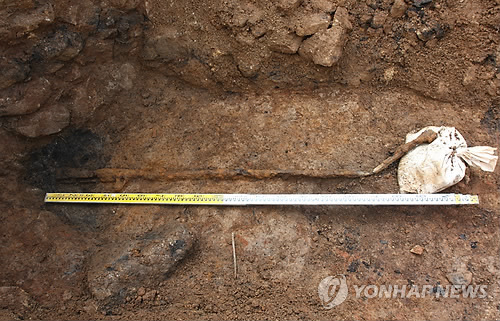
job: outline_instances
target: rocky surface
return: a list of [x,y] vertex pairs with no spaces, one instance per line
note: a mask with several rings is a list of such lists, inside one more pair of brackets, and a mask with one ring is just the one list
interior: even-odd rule
[[[9,129],[30,137],[52,135],[70,124],[81,126],[100,108],[112,102],[113,96],[124,90],[130,90],[141,70],[156,70],[167,76],[176,76],[195,86],[234,91],[279,87],[312,88],[318,84],[328,85],[338,83],[358,86],[362,82],[372,85],[391,83],[410,88],[432,98],[448,100],[458,97],[471,103],[476,102],[469,93],[477,91],[496,97],[500,84],[495,70],[498,50],[490,39],[494,35],[488,33],[488,23],[476,19],[489,8],[475,4],[443,6],[440,2],[370,1],[363,3],[316,1],[299,1],[240,3],[231,1],[224,5],[198,6],[190,2],[174,4],[168,9],[159,1],[124,0],[110,1],[101,4],[91,0],[73,4],[58,0],[38,2],[27,0],[19,2],[8,1],[0,13],[7,18],[0,28],[0,40],[3,44],[0,66],[4,71],[0,77],[0,114]],[[453,43],[477,41],[483,45],[463,56],[458,55]],[[484,69],[479,76],[468,72],[462,81],[459,66]],[[40,115],[30,115],[28,120],[16,119],[14,127],[6,117],[33,114],[39,110]],[[30,128],[39,119],[54,123],[38,129]],[[43,108],[44,104],[61,105],[70,112],[70,123],[61,107]],[[168,10],[176,13],[181,18],[172,20]],[[475,15],[454,15],[461,10]],[[450,80],[445,82],[441,80],[442,73]],[[321,67],[311,69],[310,62]],[[444,63],[433,63],[441,58]]]
[[89,267],[88,278],[90,291],[102,306],[111,306],[124,303],[126,298],[135,293],[142,298],[145,294],[144,287],[158,286],[160,282],[164,281],[175,266],[180,261],[187,255],[193,246],[194,240],[193,235],[183,226],[178,224],[156,231],[150,231],[140,239],[131,241],[125,240],[120,243],[112,243],[99,250],[93,257]]

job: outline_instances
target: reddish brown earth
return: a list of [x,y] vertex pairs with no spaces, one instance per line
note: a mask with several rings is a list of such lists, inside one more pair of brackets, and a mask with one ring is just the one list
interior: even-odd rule
[[[451,319],[500,319],[499,174],[469,169],[465,180],[446,191],[480,195],[480,205],[456,207],[366,206],[261,206],[247,207],[84,205],[50,205],[43,202],[45,192],[96,192],[221,193],[398,193],[396,165],[375,176],[361,179],[184,180],[175,182],[140,180],[105,182],[55,179],[57,169],[69,167],[92,170],[104,167],[179,170],[219,168],[268,169],[370,170],[401,145],[407,132],[430,125],[456,126],[470,145],[500,146],[500,2],[487,0],[437,1],[348,0],[210,1],[110,0],[106,1],[24,0],[0,0],[0,203],[0,319]],[[487,285],[487,298],[414,298],[380,299],[356,298],[352,292],[344,303],[329,310],[322,307],[317,291],[321,279],[343,273],[349,285],[432,285],[436,290],[449,284],[453,272],[470,279],[472,285]],[[238,279],[233,274],[231,235],[234,231],[238,261]],[[425,249],[420,256],[409,251],[417,244]]]

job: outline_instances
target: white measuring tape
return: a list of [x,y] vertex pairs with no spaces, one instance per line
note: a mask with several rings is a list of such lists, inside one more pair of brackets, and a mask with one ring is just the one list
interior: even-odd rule
[[458,205],[479,204],[478,195],[446,194],[149,194],[143,193],[139,194],[127,193],[47,193],[45,199],[46,203],[101,203],[124,204],[154,204],[177,205],[230,205],[234,206],[255,205]]

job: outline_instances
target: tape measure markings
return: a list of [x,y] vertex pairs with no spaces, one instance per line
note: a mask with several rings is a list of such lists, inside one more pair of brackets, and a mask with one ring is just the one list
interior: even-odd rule
[[45,199],[46,203],[113,203],[118,204],[122,203],[133,204],[210,205],[233,205],[237,206],[250,205],[456,205],[479,204],[479,199],[477,195],[448,194],[152,194],[142,193],[138,194],[130,193],[47,193]]

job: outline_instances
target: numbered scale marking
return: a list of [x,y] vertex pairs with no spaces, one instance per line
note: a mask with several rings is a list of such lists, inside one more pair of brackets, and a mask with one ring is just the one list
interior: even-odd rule
[[479,204],[478,195],[446,194],[153,194],[143,193],[139,194],[127,193],[47,193],[45,199],[46,203],[101,203],[124,204],[154,204],[177,205],[229,205],[234,206],[257,205],[460,205]]

